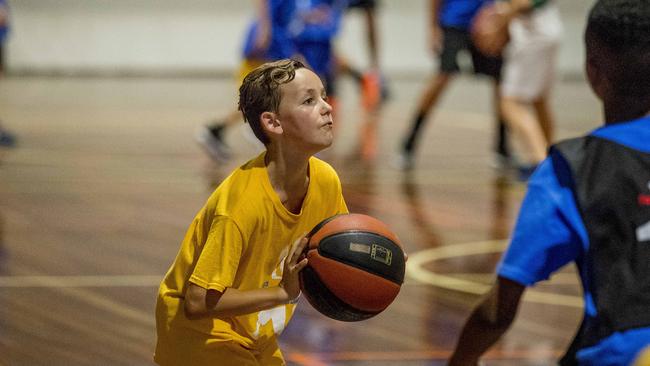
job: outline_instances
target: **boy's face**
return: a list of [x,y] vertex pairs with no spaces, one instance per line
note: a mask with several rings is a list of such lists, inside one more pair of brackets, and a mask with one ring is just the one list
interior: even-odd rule
[[292,81],[281,86],[281,100],[278,113],[278,119],[282,127],[283,141],[294,143],[308,151],[317,152],[331,145],[333,138],[333,131],[332,108],[326,101],[325,89],[319,77],[309,69],[303,68],[296,70],[295,77]]

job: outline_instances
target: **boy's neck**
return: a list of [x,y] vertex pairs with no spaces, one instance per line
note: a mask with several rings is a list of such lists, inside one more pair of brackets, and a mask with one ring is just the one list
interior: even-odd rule
[[265,164],[272,187],[285,207],[292,212],[296,213],[300,211],[301,206],[309,185],[309,156],[301,157],[296,157],[294,153],[290,156],[281,152],[268,149],[265,158]]

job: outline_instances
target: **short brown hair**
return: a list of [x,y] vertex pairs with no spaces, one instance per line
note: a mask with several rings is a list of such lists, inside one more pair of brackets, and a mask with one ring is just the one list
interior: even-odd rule
[[258,67],[246,75],[239,89],[239,97],[238,108],[242,112],[245,121],[249,123],[256,137],[265,144],[271,142],[264,132],[260,123],[260,117],[263,112],[277,112],[279,108],[281,97],[280,85],[288,83],[294,79],[296,70],[305,67],[301,62],[289,59],[284,59],[278,61],[266,63]]

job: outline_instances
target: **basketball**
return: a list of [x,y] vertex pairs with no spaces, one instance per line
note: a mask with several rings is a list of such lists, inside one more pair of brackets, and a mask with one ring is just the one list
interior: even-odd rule
[[499,10],[500,3],[494,2],[482,7],[478,12],[472,21],[470,32],[473,43],[478,50],[485,55],[495,57],[500,56],[503,50],[509,41],[509,32],[508,28],[509,24],[506,18]]
[[304,254],[308,259],[308,265],[300,273],[300,284],[303,294],[311,305],[319,312],[333,319],[350,322],[364,320],[376,315],[388,307],[399,293],[405,274],[405,260],[404,253],[396,236],[384,223],[373,217],[361,214],[344,214],[331,217],[318,224],[309,234],[309,240]]

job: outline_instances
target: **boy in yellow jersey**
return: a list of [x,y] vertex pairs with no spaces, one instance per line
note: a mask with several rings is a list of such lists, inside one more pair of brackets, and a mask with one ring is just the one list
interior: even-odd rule
[[322,220],[333,215],[347,212],[338,176],[331,166],[312,155],[330,146],[333,140],[331,106],[327,103],[322,81],[299,61],[282,60],[264,64],[247,75],[240,88],[239,107],[254,133],[265,145],[266,151],[234,171],[214,192],[192,222],[174,262],[160,286],[156,310],[157,331],[158,339],[154,359],[160,365],[285,365],[284,360],[276,339],[292,317],[300,291],[298,273],[307,263],[306,259],[298,260],[307,240],[304,235]]

